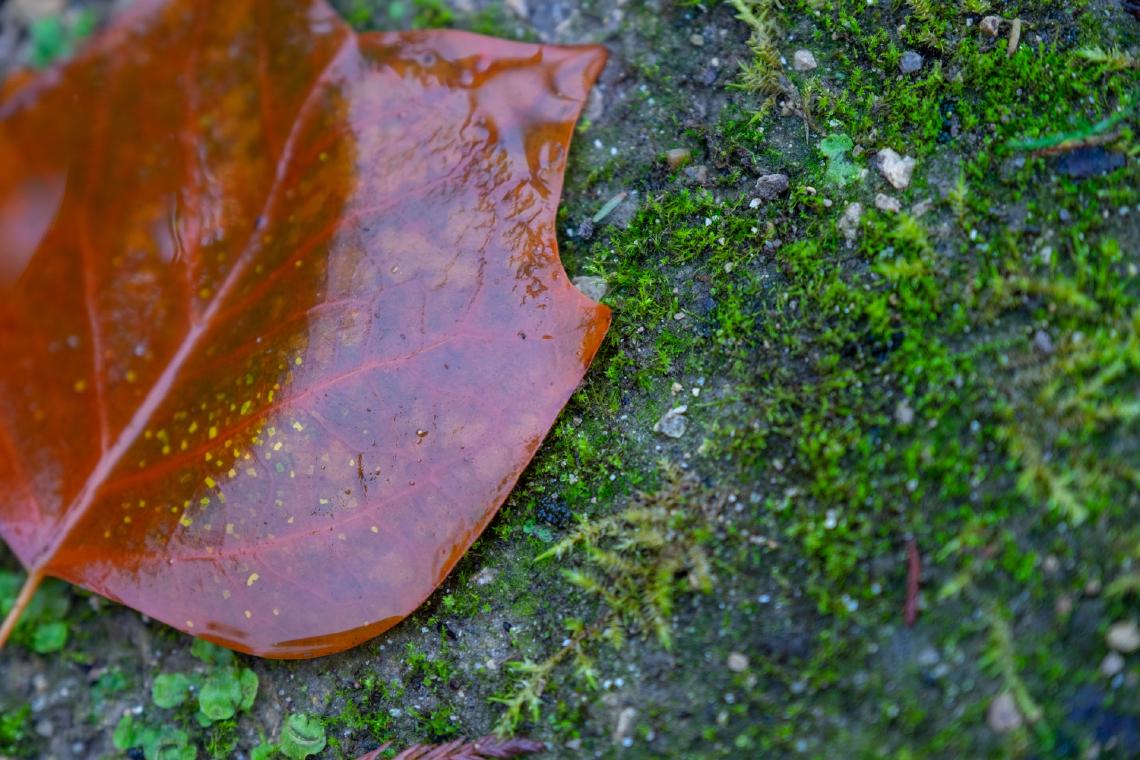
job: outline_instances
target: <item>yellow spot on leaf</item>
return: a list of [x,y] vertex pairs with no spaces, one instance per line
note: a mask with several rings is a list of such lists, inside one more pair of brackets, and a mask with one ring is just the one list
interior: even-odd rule
[[253,585],[259,578],[259,574],[255,572],[251,573],[247,579],[246,585],[249,587]]

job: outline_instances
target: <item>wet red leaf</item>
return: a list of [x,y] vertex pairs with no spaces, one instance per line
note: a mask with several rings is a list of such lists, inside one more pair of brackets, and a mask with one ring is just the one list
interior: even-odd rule
[[510,43],[458,32],[355,35],[322,0],[142,0],[78,59],[58,70],[8,82],[0,98],[0,532],[30,573],[29,590],[44,576],[61,577],[190,633],[248,652],[274,657],[308,657],[345,649],[393,626],[426,598],[492,518],[584,373],[608,326],[609,312],[572,288],[559,262],[554,227],[568,145],[585,96],[605,58],[602,50]]

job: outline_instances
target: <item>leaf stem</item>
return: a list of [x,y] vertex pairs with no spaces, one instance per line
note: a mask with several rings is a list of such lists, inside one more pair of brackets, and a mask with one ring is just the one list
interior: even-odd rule
[[44,578],[42,570],[35,570],[29,573],[14,604],[8,612],[0,629],[0,649],[2,649],[14,630],[19,620],[33,598]]

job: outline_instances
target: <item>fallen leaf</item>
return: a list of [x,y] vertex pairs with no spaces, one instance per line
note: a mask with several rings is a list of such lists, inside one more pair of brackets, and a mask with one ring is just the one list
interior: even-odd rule
[[75,60],[40,75],[13,78],[0,89],[0,340],[0,531],[30,575],[0,643],[43,576],[61,577],[194,635],[246,652],[280,658],[310,657],[348,648],[396,624],[426,598],[492,518],[582,377],[607,329],[610,312],[573,289],[559,261],[554,224],[572,130],[604,58],[604,50],[514,43],[453,31],[355,35],[323,0],[140,0]]

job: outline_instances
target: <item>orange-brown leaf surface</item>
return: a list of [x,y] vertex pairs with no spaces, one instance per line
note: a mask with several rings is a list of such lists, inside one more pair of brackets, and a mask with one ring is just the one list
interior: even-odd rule
[[430,594],[496,512],[584,373],[608,326],[609,312],[572,288],[559,261],[553,226],[572,129],[605,55],[602,50],[510,43],[455,31],[357,35],[321,0],[140,0],[78,59],[45,74],[11,80],[0,95],[0,532],[29,572],[28,592],[46,575],[66,579],[197,636],[266,657],[308,657],[349,648],[399,622]]

